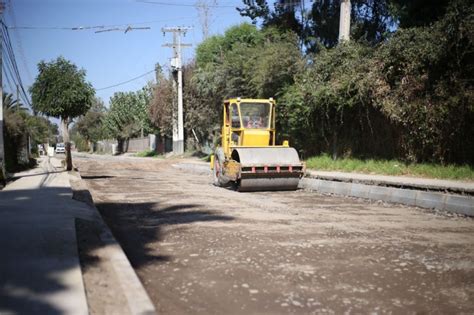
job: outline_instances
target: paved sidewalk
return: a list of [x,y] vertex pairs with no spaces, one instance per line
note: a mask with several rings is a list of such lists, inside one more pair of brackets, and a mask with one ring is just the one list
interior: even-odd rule
[[75,226],[75,218],[96,219],[98,215],[86,204],[73,200],[67,172],[63,171],[60,160],[44,157],[40,162],[40,166],[31,171],[16,174],[17,180],[9,184],[0,193],[0,314],[87,314],[88,310],[77,250]]

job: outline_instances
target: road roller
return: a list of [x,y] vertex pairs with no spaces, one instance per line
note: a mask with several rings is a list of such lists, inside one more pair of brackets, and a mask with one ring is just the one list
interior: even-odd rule
[[275,126],[276,104],[275,99],[254,99],[236,98],[223,101],[223,120],[220,143],[211,156],[210,166],[212,171],[214,184],[221,187],[235,186],[238,191],[291,190],[297,189],[300,178],[305,174],[305,164],[300,161],[297,151],[289,145],[288,140],[279,145],[276,144],[276,130]]

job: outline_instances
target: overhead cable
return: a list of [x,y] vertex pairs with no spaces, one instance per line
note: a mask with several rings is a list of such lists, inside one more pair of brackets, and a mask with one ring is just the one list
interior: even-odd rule
[[152,70],[138,76],[123,82],[118,83],[116,84],[101,88],[95,90],[98,91],[103,90],[119,86],[133,81],[143,77],[155,71],[155,69]]
[[[171,6],[190,7],[196,7],[196,4],[173,3],[169,2],[150,1],[146,0],[137,0],[137,2],[166,6]],[[237,5],[206,5],[206,7],[211,8],[235,8],[239,6]]]
[[[29,70],[28,65],[27,59],[24,52],[21,39],[20,33],[16,30],[14,30],[14,38],[15,38],[19,54],[25,70],[27,78],[29,81],[33,81],[32,76]],[[14,7],[11,0],[8,0],[8,4],[9,8],[8,12],[10,15],[13,26],[16,26],[16,16],[14,11]]]
[[9,61],[12,68],[13,72],[12,76],[15,78],[21,93],[23,94],[23,99],[26,105],[31,107],[31,103],[24,87],[18,67],[16,60],[14,51],[11,42],[11,38],[7,27],[2,20],[1,24],[2,28],[3,36],[2,36],[5,47],[4,51],[6,52],[5,56],[6,56],[8,61]]
[[194,16],[195,17],[184,17],[171,19],[157,20],[138,22],[118,24],[103,25],[81,26],[9,26],[8,29],[14,29],[37,30],[66,30],[70,31],[91,30],[97,30],[109,28],[114,28],[127,27],[135,25],[143,25],[150,24],[167,22],[179,20],[191,19],[195,19],[198,17]]

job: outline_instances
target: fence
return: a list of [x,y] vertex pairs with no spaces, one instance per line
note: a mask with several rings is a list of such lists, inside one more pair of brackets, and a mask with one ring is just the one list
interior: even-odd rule
[[95,152],[107,154],[126,153],[134,153],[149,150],[162,154],[172,151],[172,142],[170,138],[154,135],[148,135],[147,137],[139,138],[134,138],[123,141],[118,142],[117,140],[102,140],[97,142],[92,150]]
[[154,135],[151,135],[147,137],[130,139],[129,140],[124,142],[124,152],[138,152],[146,150],[152,150],[152,136],[156,138]]
[[117,141],[115,140],[101,140],[94,144],[93,151],[94,152],[105,154],[113,154],[117,147]]

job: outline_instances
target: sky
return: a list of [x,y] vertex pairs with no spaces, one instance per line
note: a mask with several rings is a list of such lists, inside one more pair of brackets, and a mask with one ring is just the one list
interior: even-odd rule
[[[182,26],[193,27],[183,39],[183,43],[191,43],[193,47],[183,49],[183,61],[193,59],[196,46],[202,41],[202,29],[197,10],[194,6],[196,0],[10,0],[5,0],[4,22],[8,28],[21,78],[26,89],[30,87],[38,73],[37,64],[41,61],[51,61],[61,55],[86,71],[86,78],[96,90],[96,96],[100,97],[107,106],[111,96],[116,92],[134,91],[138,90],[155,77],[153,72],[129,83],[110,88],[105,88],[137,77],[154,69],[157,62],[164,67],[164,71],[169,71],[169,62],[172,55],[172,48],[161,47],[164,43],[172,43],[172,33],[167,33],[164,37],[161,27]],[[210,35],[221,34],[229,27],[244,22],[251,22],[248,18],[241,17],[234,6],[241,6],[241,0],[217,0],[217,6],[210,9],[211,15],[209,31]],[[5,91],[16,95],[16,88],[8,82],[8,74],[4,70],[3,84]],[[90,26],[105,26],[102,30],[118,27],[121,31],[114,31],[95,33],[97,29],[85,29]],[[129,25],[133,27],[152,27],[148,30],[135,30],[125,33],[123,30]],[[71,30],[76,27],[83,27],[84,29]],[[147,3],[143,1],[157,2],[161,3]]]

